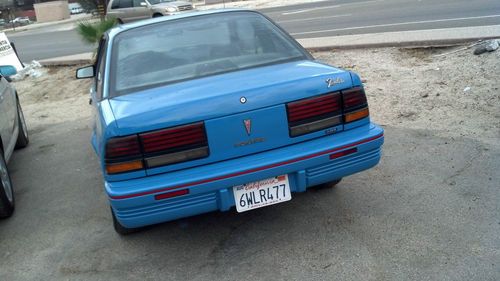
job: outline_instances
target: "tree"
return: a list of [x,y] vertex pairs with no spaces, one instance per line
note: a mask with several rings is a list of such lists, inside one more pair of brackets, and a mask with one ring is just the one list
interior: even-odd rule
[[104,33],[116,25],[117,23],[116,19],[113,18],[101,20],[97,22],[87,21],[82,21],[77,24],[77,31],[81,37],[86,43],[91,44],[95,46],[99,41],[102,37]]
[[95,0],[78,0],[78,2],[81,6],[85,13],[91,13],[97,10],[97,1]]

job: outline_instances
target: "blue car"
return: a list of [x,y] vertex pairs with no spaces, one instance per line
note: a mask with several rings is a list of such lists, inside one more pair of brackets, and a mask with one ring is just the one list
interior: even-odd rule
[[326,183],[336,183],[343,177],[371,168],[379,162],[384,138],[383,129],[370,122],[367,100],[360,78],[357,74],[318,62],[280,27],[258,12],[243,10],[215,10],[154,19],[118,26],[106,33],[100,42],[95,65],[77,69],[77,78],[94,78],[91,97],[96,113],[92,142],[101,164],[105,188],[111,207],[115,230],[122,235],[145,226],[213,211],[227,211],[235,207],[239,213],[292,200],[292,192],[304,192],[310,187]]

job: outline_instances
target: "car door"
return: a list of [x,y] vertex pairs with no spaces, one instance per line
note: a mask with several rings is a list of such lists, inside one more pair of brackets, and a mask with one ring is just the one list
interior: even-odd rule
[[6,159],[8,159],[13,148],[13,135],[15,127],[15,122],[17,115],[17,109],[16,104],[15,95],[12,89],[5,78],[1,76],[0,81],[0,131],[2,139],[3,147]]
[[141,3],[142,3],[146,4],[145,0],[133,0],[134,16],[134,20],[137,20],[149,18],[151,17],[151,11],[149,7],[147,6],[142,6]]
[[117,0],[113,2],[110,15],[122,20],[124,23],[132,21],[146,18],[150,17],[149,8],[141,6],[140,3],[145,0]]
[[0,137],[3,141],[3,147],[1,147],[1,151],[5,149],[8,143],[6,139],[8,135],[8,131],[7,110],[6,102],[4,101],[5,97],[5,93],[6,89],[4,85],[0,85]]
[[104,73],[106,62],[107,39],[104,36],[99,43],[96,59],[95,68],[95,78],[90,91],[91,93],[91,99],[93,106],[93,126],[92,143],[94,147],[98,153],[99,146],[97,142],[98,139],[101,139],[102,130],[102,126],[98,114],[102,99],[103,99],[103,86],[105,73]]

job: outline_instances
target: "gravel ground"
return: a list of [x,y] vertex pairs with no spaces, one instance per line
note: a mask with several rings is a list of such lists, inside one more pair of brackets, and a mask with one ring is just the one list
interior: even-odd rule
[[0,221],[0,280],[338,280],[500,280],[500,193],[499,92],[500,52],[474,56],[468,50],[437,57],[455,49],[366,49],[315,53],[317,59],[358,72],[365,79],[372,118],[387,130],[382,162],[371,170],[346,178],[337,188],[296,194],[291,202],[240,214],[234,211],[208,214],[155,226],[131,236],[121,238],[113,230],[97,160],[90,147],[91,107],[87,105],[89,81],[74,81],[74,68],[45,69],[46,74],[39,78],[30,78],[16,83],[31,132],[31,142],[28,148],[16,152],[10,164],[17,200],[17,211],[11,219]]

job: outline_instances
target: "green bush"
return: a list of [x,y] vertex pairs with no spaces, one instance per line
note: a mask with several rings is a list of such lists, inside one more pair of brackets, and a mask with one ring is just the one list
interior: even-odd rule
[[77,31],[80,35],[84,41],[90,44],[97,44],[101,38],[104,33],[116,25],[117,23],[116,19],[112,18],[111,19],[107,19],[97,22],[86,21],[82,21],[77,24]]

